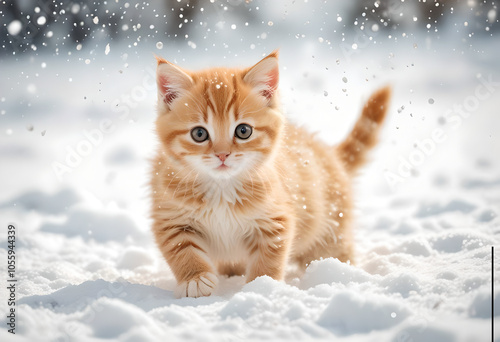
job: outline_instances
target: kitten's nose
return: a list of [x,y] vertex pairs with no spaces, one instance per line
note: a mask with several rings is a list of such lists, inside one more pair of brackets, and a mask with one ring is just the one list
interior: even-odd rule
[[224,163],[227,158],[227,157],[231,154],[226,152],[223,152],[219,153],[215,153],[216,156]]

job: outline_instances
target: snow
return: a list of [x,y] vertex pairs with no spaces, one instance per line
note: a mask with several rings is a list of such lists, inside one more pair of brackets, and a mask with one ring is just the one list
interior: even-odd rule
[[7,28],[8,32],[11,36],[15,36],[19,34],[22,29],[22,25],[20,21],[18,20],[14,20],[8,24]]
[[[490,339],[491,291],[491,246],[498,246],[500,231],[500,182],[498,94],[500,77],[498,37],[486,35],[470,38],[462,23],[472,19],[456,15],[449,26],[440,27],[440,33],[387,32],[379,22],[370,40],[348,25],[349,14],[340,8],[329,9],[330,16],[312,10],[307,1],[284,7],[280,2],[259,3],[262,23],[246,25],[235,13],[207,5],[197,33],[175,44],[160,33],[149,35],[128,31],[130,39],[123,41],[97,37],[55,54],[32,52],[1,60],[0,147],[2,189],[0,196],[0,266],[5,280],[7,226],[12,223],[17,229],[18,281],[16,340],[97,341],[107,339],[124,341],[191,340],[222,341],[269,340],[411,341],[482,341]],[[242,277],[220,278],[215,294],[209,297],[174,299],[175,279],[158,250],[149,229],[149,162],[157,142],[153,133],[156,101],[153,52],[186,68],[202,68],[214,65],[249,65],[280,46],[280,81],[286,117],[316,132],[319,138],[332,144],[341,140],[355,121],[363,103],[371,91],[390,82],[395,93],[379,145],[355,183],[356,212],[355,233],[357,257],[353,264],[345,264],[331,258],[312,262],[303,275],[290,272],[282,283],[265,276],[246,284]],[[494,294],[496,327],[500,322],[500,287],[497,281]],[[6,21],[9,35],[18,36],[22,29],[19,21]],[[0,287],[0,310],[7,313],[7,288]],[[68,167],[59,175],[53,170],[54,161]],[[3,324],[0,340],[13,340]],[[496,11],[487,11],[484,20],[495,21]],[[74,3],[69,11],[76,14],[85,9]],[[116,27],[138,27],[139,22],[131,21]],[[101,15],[92,17],[96,25],[107,18]],[[414,25],[427,25],[419,14]]]
[[41,16],[37,18],[37,23],[40,27],[41,26],[46,24],[46,18],[43,16]]

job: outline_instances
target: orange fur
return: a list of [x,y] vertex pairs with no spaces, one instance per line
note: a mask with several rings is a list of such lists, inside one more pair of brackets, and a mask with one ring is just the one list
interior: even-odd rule
[[348,137],[338,147],[339,156],[343,160],[345,168],[350,171],[354,171],[364,163],[367,151],[376,144],[379,130],[387,112],[387,108],[391,94],[390,88],[386,87],[379,90],[368,100],[363,109],[361,117],[355,125]]
[[[388,87],[379,91],[366,103],[361,117],[346,140],[337,147],[331,147],[315,139],[308,132],[287,123],[279,109],[277,92],[278,74],[277,51],[250,68],[244,69],[215,68],[197,72],[185,71],[158,57],[158,116],[156,125],[160,146],[154,162],[152,179],[153,201],[152,216],[154,220],[153,231],[158,245],[178,281],[176,295],[194,297],[210,295],[217,286],[217,273],[224,275],[246,274],[248,282],[263,274],[282,280],[287,262],[295,263],[303,268],[314,259],[333,257],[345,262],[353,259],[353,248],[350,224],[352,212],[350,183],[354,172],[363,162],[367,150],[375,144],[379,124],[384,120],[390,95]],[[239,124],[247,124],[253,131],[246,141],[234,133]],[[191,134],[197,131],[201,126],[208,135],[208,140],[196,142]]]

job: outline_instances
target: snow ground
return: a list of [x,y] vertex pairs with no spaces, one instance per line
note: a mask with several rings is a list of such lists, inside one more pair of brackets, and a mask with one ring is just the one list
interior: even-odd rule
[[[480,99],[476,92],[483,78],[500,81],[498,38],[480,38],[471,45],[449,42],[445,33],[441,40],[430,40],[424,36],[398,41],[380,39],[377,46],[368,46],[349,57],[322,44],[303,43],[299,53],[292,42],[283,44],[281,87],[288,118],[318,132],[319,137],[331,143],[341,140],[358,115],[363,99],[381,84],[393,83],[394,99],[381,142],[356,184],[357,211],[356,234],[358,257],[355,267],[330,259],[313,262],[302,277],[279,282],[263,276],[246,285],[241,278],[223,279],[214,297],[174,299],[172,292],[175,280],[153,243],[148,221],[148,161],[156,143],[152,133],[155,92],[152,86],[153,51],[186,67],[208,66],[200,48],[194,55],[188,47],[155,48],[154,42],[125,57],[126,45],[113,44],[109,55],[94,59],[87,65],[81,55],[41,56],[1,61],[1,86],[0,147],[2,190],[0,194],[0,266],[5,276],[7,224],[14,224],[17,229],[18,280],[17,297],[17,334],[14,340],[2,324],[1,341],[99,341],[107,339],[126,341],[191,340],[216,341],[263,340],[428,341],[484,341],[490,338],[491,246],[498,246],[500,231],[500,145],[499,86],[493,83],[491,91]],[[70,149],[93,139],[96,145],[59,179],[51,167],[54,161],[64,163]],[[277,45],[276,39],[241,57],[227,56],[229,64],[252,64]],[[401,182],[392,188],[386,180],[387,171],[397,174],[399,167],[412,159],[419,164],[408,174],[399,175]],[[427,154],[416,152],[415,141],[423,142],[438,136],[427,148]],[[455,118],[457,105],[473,107],[461,121]],[[105,119],[114,126],[112,132],[95,133]],[[7,311],[5,281],[0,291],[2,313]],[[123,95],[132,98],[132,104],[124,105]],[[500,313],[500,301],[495,301],[495,315]],[[500,317],[494,316],[497,328]],[[495,298],[500,294],[498,283]]]

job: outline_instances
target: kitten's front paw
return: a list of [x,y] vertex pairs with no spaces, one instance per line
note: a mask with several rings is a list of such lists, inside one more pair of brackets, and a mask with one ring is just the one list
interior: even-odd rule
[[206,272],[207,273],[202,273],[196,276],[190,280],[182,282],[177,284],[174,294],[177,298],[186,297],[193,297],[210,296],[214,291],[218,283],[218,279],[216,275],[212,273]]

